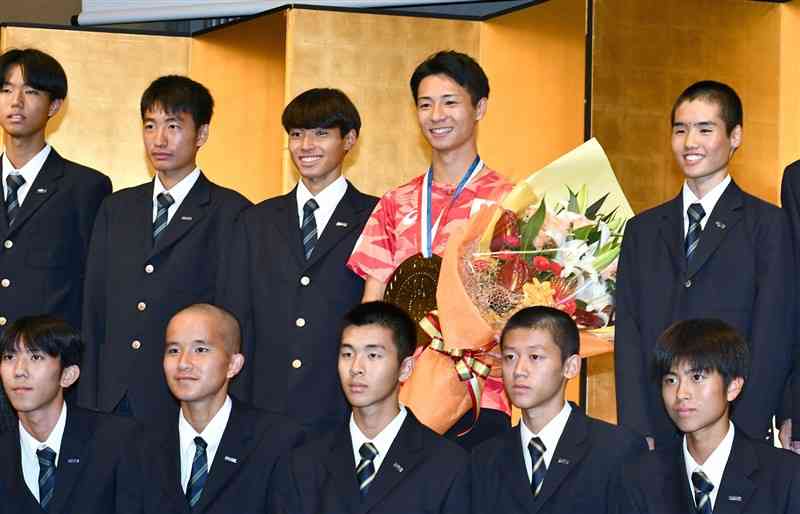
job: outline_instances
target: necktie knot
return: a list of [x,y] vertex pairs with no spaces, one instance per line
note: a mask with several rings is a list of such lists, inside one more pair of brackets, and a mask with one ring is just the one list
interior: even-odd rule
[[531,459],[531,469],[532,473],[531,480],[531,491],[534,497],[538,497],[541,491],[545,475],[547,470],[544,455],[546,448],[540,437],[533,437],[528,444],[528,449]]
[[367,460],[372,461],[376,458],[379,452],[378,451],[374,444],[370,442],[365,442],[367,443],[362,444],[359,450],[359,453],[362,458]]
[[376,471],[373,462],[379,452],[372,442],[366,442],[359,447],[359,452],[361,459],[356,468],[356,476],[359,486],[360,493],[362,497],[366,496],[369,486],[375,477]]
[[691,478],[692,484],[696,492],[702,494],[706,495],[712,492],[714,488],[714,486],[710,481],[707,476],[703,471],[699,470],[692,473]]
[[16,192],[21,186],[25,184],[25,179],[22,175],[18,174],[8,174],[6,181],[7,186],[11,191]]
[[37,456],[40,466],[55,466],[56,455],[55,451],[48,447],[45,447],[36,451]]
[[175,200],[170,194],[166,192],[162,192],[157,195],[157,201],[159,208],[163,209],[167,209],[174,204]]
[[694,203],[689,206],[687,210],[687,214],[691,222],[695,223],[699,222],[704,218],[706,214],[701,204],[699,203]]
[[319,208],[319,204],[314,198],[310,198],[304,205],[303,209],[305,214],[310,214],[312,213]]
[[538,454],[542,455],[546,452],[546,448],[541,439],[537,437],[533,437],[529,443],[529,447],[533,451],[537,452]]
[[197,449],[204,451],[207,449],[207,443],[202,437],[198,436],[194,438],[194,442],[195,444]]

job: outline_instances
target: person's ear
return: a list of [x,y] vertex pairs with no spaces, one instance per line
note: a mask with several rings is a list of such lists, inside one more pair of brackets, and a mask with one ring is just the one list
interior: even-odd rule
[[744,384],[744,379],[741,377],[734,377],[730,382],[727,387],[726,394],[728,402],[733,402],[740,394],[743,388]]
[[572,379],[576,377],[580,374],[581,366],[582,364],[580,356],[577,354],[573,354],[567,358],[564,362],[562,366],[562,375],[568,380]]
[[344,141],[344,147],[345,151],[349,151],[355,144],[357,140],[357,134],[355,130],[356,129],[352,129],[343,137]]
[[741,146],[742,140],[742,129],[741,125],[736,125],[731,132],[730,136],[731,146],[733,150],[737,149]]
[[475,111],[475,121],[481,121],[485,115],[487,110],[488,98],[484,97],[479,100],[476,106]]
[[230,380],[240,373],[245,363],[245,359],[244,355],[240,353],[235,353],[237,354],[232,355],[229,365],[227,376]]
[[56,115],[59,111],[63,104],[63,99],[55,99],[51,101],[48,110],[48,118],[51,118]]
[[209,135],[209,131],[210,127],[208,123],[200,126],[197,132],[196,140],[196,144],[197,148],[201,147],[207,142]]
[[400,365],[400,370],[399,381],[404,382],[409,379],[413,371],[414,363],[414,359],[413,355],[404,358]]
[[80,370],[79,366],[75,365],[71,365],[64,368],[61,373],[60,384],[63,389],[66,389],[73,385],[78,379],[80,375]]

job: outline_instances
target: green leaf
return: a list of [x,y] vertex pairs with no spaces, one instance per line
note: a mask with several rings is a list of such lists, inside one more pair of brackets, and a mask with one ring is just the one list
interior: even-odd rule
[[583,213],[586,211],[588,200],[588,188],[585,183],[578,192],[577,201],[578,213]]
[[[533,243],[539,232],[544,222],[546,214],[546,208],[545,199],[543,198],[538,209],[530,219],[521,226],[520,233],[523,251],[527,251],[534,250]],[[533,257],[532,254],[526,254],[526,260],[531,261]]]
[[[616,259],[620,252],[620,246],[616,245],[614,247],[608,248],[600,253],[594,258],[592,263],[594,268],[598,273],[601,272]],[[608,247],[610,245],[606,245],[604,248]]]
[[619,208],[619,206],[617,206],[610,212],[606,214],[601,217],[601,221],[605,222],[609,224],[611,223],[611,222],[614,218]]
[[597,214],[605,201],[609,195],[607,192],[606,194],[596,201],[586,209],[585,215],[589,220],[594,220]]
[[592,233],[595,229],[595,226],[589,225],[573,230],[572,235],[573,239],[580,240],[585,240],[589,239]]

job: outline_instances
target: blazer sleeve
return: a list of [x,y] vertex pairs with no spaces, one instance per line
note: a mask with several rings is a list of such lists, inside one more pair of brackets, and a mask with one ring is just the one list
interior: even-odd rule
[[97,177],[92,177],[92,182],[84,187],[76,188],[76,196],[75,200],[79,215],[78,218],[79,224],[78,229],[81,240],[81,262],[85,270],[93,227],[98,210],[104,199],[111,194],[112,186],[110,179],[106,175],[101,175]]
[[105,338],[106,298],[105,278],[107,273],[108,249],[108,203],[104,202],[101,206],[95,221],[88,253],[84,284],[82,323],[82,329],[84,341],[84,352],[81,368],[81,375],[77,385],[78,403],[83,406],[91,408],[96,408],[98,404],[98,381],[100,345],[104,344]]
[[[784,394],[784,401],[781,410],[778,414],[778,424],[791,416],[793,431],[792,439],[800,441],[800,343],[797,322],[800,317],[800,303],[795,300],[793,314],[794,323],[791,324],[791,340],[793,348],[793,369]],[[797,183],[800,179],[800,161],[788,166],[784,171],[781,189],[781,204],[786,215],[790,230],[792,247],[792,267],[796,270],[800,261],[800,187]],[[795,292],[800,291],[800,283],[794,281]],[[798,277],[797,273],[788,276]]]
[[654,434],[647,406],[648,375],[647,348],[643,343],[640,331],[640,321],[638,297],[635,293],[637,257],[636,220],[632,219],[628,222],[623,239],[617,274],[615,345],[614,351],[617,406],[619,422],[641,434],[649,436]]

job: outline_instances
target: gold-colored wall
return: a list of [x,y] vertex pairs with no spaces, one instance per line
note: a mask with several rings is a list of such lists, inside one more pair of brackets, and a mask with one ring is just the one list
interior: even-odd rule
[[53,55],[63,66],[68,77],[69,89],[67,100],[59,113],[48,125],[48,140],[63,156],[102,171],[111,177],[115,189],[139,184],[151,178],[141,138],[141,122],[139,107],[141,93],[154,78],[167,73],[188,73],[191,40],[187,38],[150,36],[65,30],[5,27],[0,30],[2,37],[0,47],[3,51],[13,48],[35,47]]
[[584,142],[585,27],[586,23],[585,0],[551,0],[542,4],[493,19],[480,24],[480,61],[490,79],[491,90],[488,114],[480,125],[480,154],[493,167],[516,182]]
[[286,13],[280,12],[204,34],[193,39],[191,47],[190,76],[210,88],[215,100],[215,111],[211,126],[210,139],[199,155],[199,162],[203,169],[216,183],[238,190],[252,201],[257,202],[282,192],[282,162],[283,132],[280,121],[284,100]]
[[798,59],[798,49],[800,49],[800,5],[796,2],[781,4],[780,51],[780,66],[779,133],[779,164],[782,168],[800,158],[800,59]]
[[780,177],[778,151],[778,131],[781,5],[767,3],[725,0],[595,0],[593,71],[593,133],[604,146],[625,192],[637,212],[672,198],[679,192],[682,176],[671,156],[669,115],[673,102],[685,87],[698,80],[711,79],[726,82],[737,90],[744,104],[744,143],[732,162],[731,171],[734,178],[744,189],[771,202],[778,202]]

